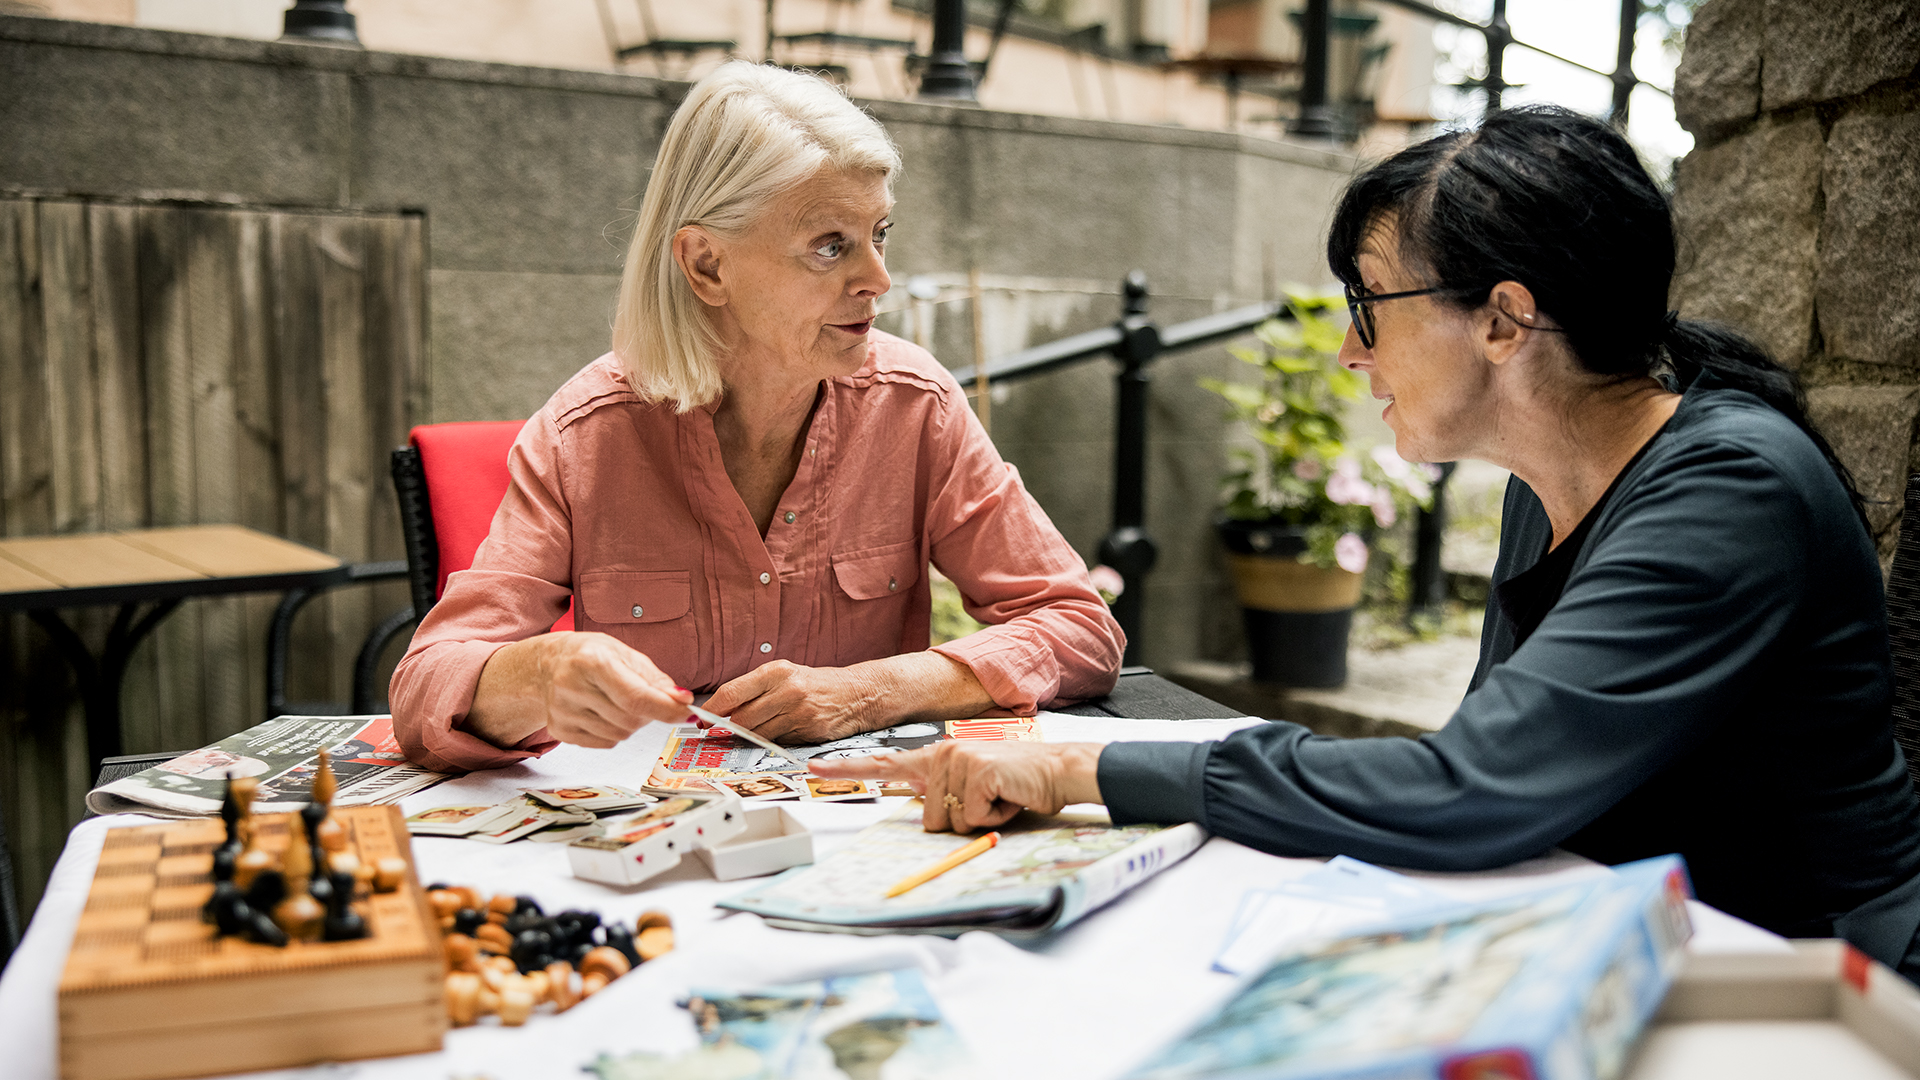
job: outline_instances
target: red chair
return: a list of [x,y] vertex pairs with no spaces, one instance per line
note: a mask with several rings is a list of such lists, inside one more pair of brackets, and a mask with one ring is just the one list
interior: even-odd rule
[[[454,422],[414,427],[408,445],[392,452],[391,470],[399,500],[414,618],[422,617],[444,593],[450,574],[468,569],[509,486],[508,452],[525,421]],[[574,617],[570,607],[552,629],[572,630]]]

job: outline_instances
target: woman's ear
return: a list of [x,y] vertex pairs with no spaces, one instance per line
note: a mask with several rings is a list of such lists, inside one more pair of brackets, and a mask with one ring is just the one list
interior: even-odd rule
[[686,226],[675,232],[672,243],[672,254],[697,298],[705,304],[715,307],[725,306],[729,299],[722,273],[721,248],[712,235],[698,226]]
[[1516,281],[1502,281],[1491,290],[1487,304],[1476,313],[1474,328],[1480,337],[1488,360],[1495,364],[1503,364],[1516,357],[1531,338],[1539,315],[1531,291]]

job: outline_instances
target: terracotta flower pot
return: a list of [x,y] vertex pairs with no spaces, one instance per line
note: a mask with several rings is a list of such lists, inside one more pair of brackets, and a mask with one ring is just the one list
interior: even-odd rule
[[1242,609],[1255,680],[1297,687],[1332,687],[1344,684],[1347,677],[1347,650],[1353,612],[1361,597],[1362,575],[1338,568],[1324,569],[1296,558],[1308,549],[1304,530],[1283,525],[1222,519],[1215,526],[1227,550],[1227,559]]

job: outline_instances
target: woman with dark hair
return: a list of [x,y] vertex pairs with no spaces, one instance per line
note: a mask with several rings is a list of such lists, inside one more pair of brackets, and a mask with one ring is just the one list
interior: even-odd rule
[[1559,108],[1499,112],[1476,130],[1448,133],[1403,151],[1351,182],[1330,229],[1329,258],[1354,316],[1340,359],[1368,375],[1405,459],[1484,458],[1512,471],[1478,670],[1458,711],[1442,731],[1419,739],[1329,739],[1277,722],[1211,744],[961,745],[814,768],[834,776],[897,777],[925,786],[929,829],[994,825],[1021,809],[1103,800],[1117,821],[1196,821],[1212,832],[1283,856],[1343,854],[1404,867],[1463,871],[1506,864],[1558,846],[1609,864],[1676,851],[1686,857],[1701,899],[1786,936],[1843,936],[1911,977],[1920,971],[1920,809],[1890,728],[1891,672],[1879,566],[1850,477],[1809,422],[1795,377],[1734,331],[1679,319],[1664,307],[1676,256],[1669,203],[1625,141],[1608,126]]

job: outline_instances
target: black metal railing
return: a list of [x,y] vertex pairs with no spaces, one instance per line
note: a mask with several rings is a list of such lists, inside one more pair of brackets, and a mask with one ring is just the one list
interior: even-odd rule
[[[1114,614],[1128,636],[1125,664],[1136,663],[1144,603],[1144,580],[1157,560],[1157,546],[1145,528],[1147,415],[1151,363],[1162,354],[1213,344],[1247,333],[1269,319],[1288,316],[1284,303],[1261,303],[1162,327],[1147,315],[1149,289],[1144,273],[1135,270],[1124,279],[1122,316],[1113,326],[1074,335],[985,363],[986,383],[1029,377],[1106,355],[1118,360],[1112,525],[1099,547],[1099,560],[1121,573],[1126,586],[1114,605]],[[962,386],[974,384],[982,372],[971,366],[952,371]]]

